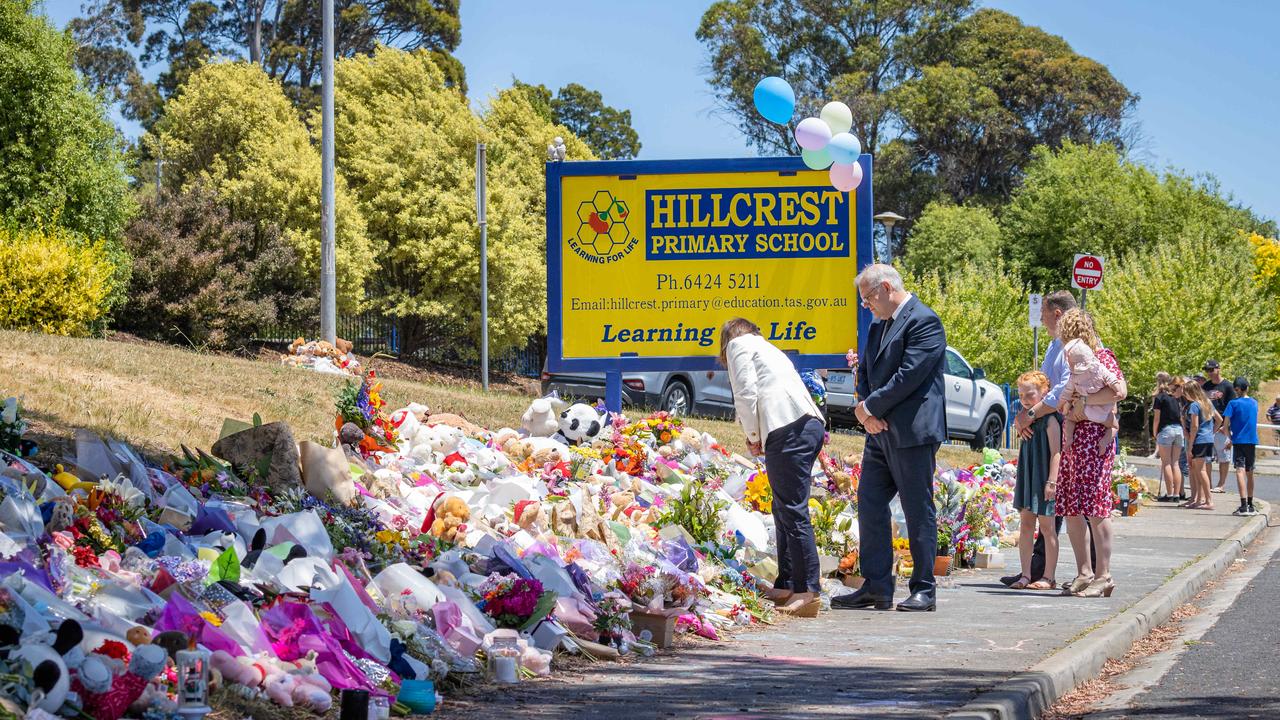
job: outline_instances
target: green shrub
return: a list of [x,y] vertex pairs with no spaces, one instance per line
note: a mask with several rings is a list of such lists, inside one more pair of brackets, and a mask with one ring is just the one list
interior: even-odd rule
[[23,229],[0,225],[0,328],[64,335],[85,335],[99,327],[109,311],[119,272],[103,242],[86,242],[64,229]]
[[1227,377],[1245,375],[1256,383],[1274,377],[1280,362],[1280,322],[1274,298],[1255,282],[1254,248],[1247,237],[1231,229],[1210,230],[1190,229],[1177,238],[1141,252],[1135,252],[1108,266],[1104,288],[1089,294],[1087,309],[1093,314],[1102,340],[1115,353],[1129,385],[1130,408],[1151,393],[1158,370],[1192,376],[1209,357],[1219,360]]
[[981,266],[989,265],[1001,255],[1002,232],[993,215],[987,208],[975,206],[962,206],[933,202],[928,205],[912,229],[903,259],[903,266],[917,276],[934,270],[945,274],[966,263],[974,263]]
[[239,345],[267,326],[298,326],[317,313],[316,284],[303,272],[297,251],[272,225],[260,226],[252,222],[235,220],[212,191],[199,184],[184,192],[144,198],[140,215],[126,228],[125,243],[135,261],[126,304],[115,326],[143,336],[171,342],[187,342],[224,348]]
[[[958,350],[972,366],[983,368],[991,381],[997,383],[1013,383],[1021,372],[1039,365],[1039,360],[1033,359],[1033,332],[1028,323],[1028,291],[1001,262],[992,262],[984,265],[968,263],[952,269],[945,275],[935,271],[907,279],[908,289],[914,292],[939,315],[946,332],[948,344]],[[1051,339],[1042,331],[1040,341],[1041,352]]]

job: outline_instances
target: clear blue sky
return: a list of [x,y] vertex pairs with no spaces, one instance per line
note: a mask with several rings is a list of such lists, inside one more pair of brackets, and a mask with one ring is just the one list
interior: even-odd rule
[[[1005,10],[1066,39],[1079,52],[1106,64],[1122,83],[1142,97],[1136,114],[1147,140],[1135,157],[1156,169],[1175,167],[1190,173],[1212,173],[1238,201],[1267,217],[1280,218],[1280,146],[1275,128],[1280,120],[1280,49],[1274,34],[1280,25],[1280,1],[1238,0],[1214,5],[1186,0],[985,0],[986,5]],[[641,158],[731,157],[753,154],[736,130],[712,113],[714,104],[704,77],[705,54],[693,35],[707,2],[672,0],[625,3],[608,0],[462,0],[463,42],[456,53],[465,65],[472,97],[478,102],[510,83],[511,76],[556,88],[573,81],[602,92],[606,103],[632,111],[633,123],[643,144]],[[78,13],[80,0],[46,0],[46,10],[59,26]]]

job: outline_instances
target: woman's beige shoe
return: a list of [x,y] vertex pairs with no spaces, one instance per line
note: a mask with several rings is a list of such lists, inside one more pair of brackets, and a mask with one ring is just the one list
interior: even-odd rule
[[1085,590],[1094,580],[1093,575],[1079,575],[1069,583],[1063,586],[1063,595],[1075,595]]
[[821,601],[819,597],[815,596],[810,599],[798,598],[787,604],[783,605],[779,605],[777,609],[781,613],[797,617],[808,618],[812,618],[817,617],[821,606]]
[[1103,576],[1094,579],[1085,589],[1077,594],[1080,597],[1110,597],[1113,591],[1115,586],[1110,576]]

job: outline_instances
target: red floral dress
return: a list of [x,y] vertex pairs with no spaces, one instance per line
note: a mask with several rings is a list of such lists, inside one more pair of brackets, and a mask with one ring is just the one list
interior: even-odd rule
[[[1115,443],[1109,444],[1104,453],[1099,453],[1097,445],[1105,430],[1104,426],[1087,420],[1076,423],[1071,455],[1064,455],[1061,462],[1056,500],[1056,515],[1061,516],[1109,517],[1113,506],[1111,487],[1112,472],[1115,455]],[[1096,352],[1100,362],[1123,380],[1124,376],[1111,350],[1105,348]]]

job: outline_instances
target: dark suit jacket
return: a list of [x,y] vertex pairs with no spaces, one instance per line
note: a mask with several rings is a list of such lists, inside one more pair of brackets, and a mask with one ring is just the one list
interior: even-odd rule
[[944,375],[946,344],[945,331],[937,314],[913,295],[885,335],[885,321],[876,321],[870,326],[865,352],[860,352],[857,379],[857,393],[871,415],[886,421],[888,441],[892,447],[905,448],[945,442],[947,438]]

